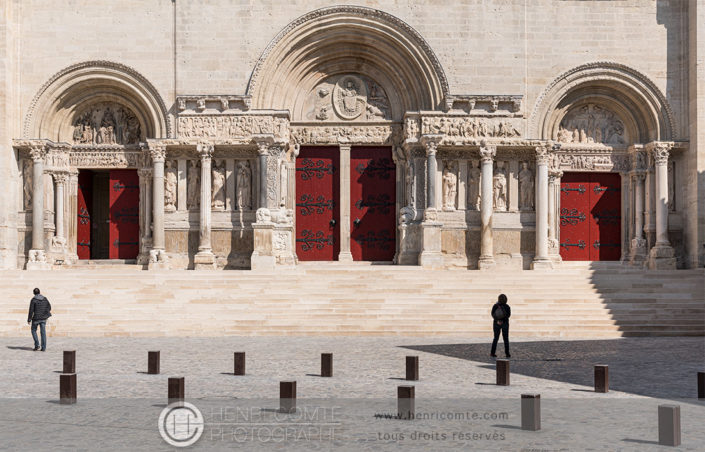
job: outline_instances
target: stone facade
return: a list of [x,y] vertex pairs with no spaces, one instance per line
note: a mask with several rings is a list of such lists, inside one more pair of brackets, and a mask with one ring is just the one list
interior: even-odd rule
[[[705,1],[544,1],[492,0],[469,2],[374,2],[374,6],[334,6],[322,1],[235,4],[227,1],[127,1],[106,9],[106,2],[82,1],[71,5],[27,0],[4,2],[0,28],[0,152],[0,265],[4,268],[44,268],[77,261],[78,175],[81,170],[135,169],[139,176],[139,262],[151,268],[265,268],[296,264],[296,162],[301,146],[338,146],[342,168],[349,168],[351,146],[390,146],[396,171],[396,263],[428,266],[549,268],[560,264],[561,178],[565,172],[618,173],[621,177],[621,262],[658,269],[698,267],[705,264],[705,76]],[[341,260],[350,260],[350,179],[340,173]]]

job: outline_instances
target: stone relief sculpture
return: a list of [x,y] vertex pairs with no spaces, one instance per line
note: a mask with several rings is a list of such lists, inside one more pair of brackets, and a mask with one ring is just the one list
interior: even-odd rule
[[330,77],[318,85],[308,101],[309,108],[308,119],[315,119],[321,121],[357,120],[371,121],[391,119],[391,113],[390,104],[385,92],[376,82],[364,76],[348,74],[346,75]]
[[564,143],[579,143],[583,144],[598,143],[616,145],[625,144],[625,130],[624,125],[620,119],[612,112],[594,104],[588,104],[568,112],[561,122],[559,128],[557,140]]
[[535,188],[533,172],[528,166],[528,162],[521,162],[521,169],[518,174],[519,184],[519,204],[520,210],[534,210]]
[[135,144],[139,142],[141,137],[141,130],[139,121],[132,111],[112,102],[103,102],[93,106],[75,119],[73,123],[73,143],[78,144],[84,144],[109,145],[113,144],[124,145]]
[[286,201],[288,190],[288,174],[286,164],[283,160],[280,164],[280,173],[279,171],[280,179],[280,196],[279,203],[280,207],[284,207],[286,205]]
[[446,161],[444,166],[442,180],[443,178],[443,210],[456,210],[457,180],[457,161]]
[[224,161],[218,162],[214,160],[212,170],[212,190],[211,194],[212,200],[211,207],[215,210],[225,210],[225,165]]
[[494,210],[501,211],[507,211],[507,183],[506,172],[504,168],[504,161],[497,161],[497,166],[495,170],[493,180]]
[[481,171],[476,160],[470,160],[469,163],[468,177],[467,194],[467,207],[471,210],[479,210],[480,200],[480,187]]
[[415,174],[414,176],[415,166],[412,158],[408,158],[406,162],[405,180],[406,200],[406,205],[412,208],[414,208],[416,204],[415,189]]
[[449,118],[443,117],[423,117],[421,131],[423,135],[434,134],[445,135],[449,137],[475,138],[482,137],[493,137],[504,138],[519,137],[521,134],[510,121],[488,121],[482,118],[454,117]]
[[248,160],[238,161],[237,168],[237,204],[239,210],[250,210],[252,207],[252,197],[251,168]]
[[189,166],[187,172],[188,172],[187,181],[187,209],[198,209],[200,201],[200,171],[199,162],[196,160],[190,160]]
[[170,212],[176,211],[177,191],[177,171],[173,164],[173,161],[169,160],[165,161],[164,186],[164,210]]
[[23,176],[23,182],[24,204],[24,210],[30,210],[32,207],[32,195],[33,173],[32,161],[26,158],[23,162],[23,168],[22,172]]
[[675,162],[669,160],[668,165],[668,173],[667,177],[668,183],[668,195],[667,206],[669,211],[675,211],[675,182]]
[[289,140],[288,125],[288,120],[284,118],[274,118],[267,116],[204,116],[179,116],[178,121],[178,128],[180,136],[184,138],[243,139],[253,134],[272,134],[278,139]]

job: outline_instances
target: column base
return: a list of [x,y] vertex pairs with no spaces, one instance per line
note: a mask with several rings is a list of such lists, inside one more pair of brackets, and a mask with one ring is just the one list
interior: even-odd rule
[[422,235],[422,250],[419,255],[418,262],[419,265],[425,268],[443,268],[443,257],[441,251],[441,232],[442,224],[440,223],[428,221],[421,223]]
[[28,258],[26,265],[26,270],[46,270],[51,269],[51,266],[46,260],[45,250],[34,249],[29,251]]
[[675,270],[676,268],[675,250],[669,245],[659,245],[657,244],[650,250],[648,264],[649,269],[656,270]]
[[629,264],[635,266],[643,266],[647,259],[646,244],[646,240],[642,239],[636,239],[636,238],[631,241],[630,245]]
[[492,256],[481,256],[478,261],[478,269],[481,270],[490,270],[495,268],[496,266],[496,262]]
[[194,257],[194,270],[211,270],[216,269],[215,255],[213,254],[211,250],[202,250],[197,253]]
[[532,270],[541,269],[552,269],[553,267],[553,263],[551,259],[549,258],[541,258],[537,259],[534,259],[532,263],[531,264],[531,268]]
[[340,252],[338,256],[338,261],[341,262],[353,262],[353,257],[351,253],[352,252],[346,251],[348,252]]
[[164,249],[153,249],[149,251],[149,257],[148,270],[161,270],[170,268],[169,261],[168,257]]

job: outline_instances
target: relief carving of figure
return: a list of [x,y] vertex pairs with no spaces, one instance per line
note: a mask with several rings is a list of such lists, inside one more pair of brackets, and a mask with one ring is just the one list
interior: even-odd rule
[[173,167],[173,163],[171,160],[167,160],[165,164],[164,185],[164,205],[165,211],[169,211],[172,212],[176,210],[177,190],[177,175],[176,168]]
[[470,166],[468,174],[467,201],[467,207],[471,210],[479,210],[480,202],[480,187],[481,171],[477,164],[477,160],[470,160],[469,163]]
[[415,207],[416,203],[415,196],[415,182],[414,167],[413,158],[408,158],[406,164],[405,184],[406,194],[406,205],[411,207]]
[[132,111],[117,104],[109,102],[103,102],[93,106],[74,120],[72,137],[75,144],[100,144],[109,145],[114,144],[125,145],[138,143],[141,135],[140,125],[139,121]]
[[190,160],[188,171],[187,184],[187,209],[198,209],[200,201],[200,171],[199,162],[196,160]]
[[33,164],[31,160],[25,158],[23,165],[23,181],[24,203],[24,210],[30,210],[32,206],[32,195],[33,173]]
[[457,191],[457,162],[452,161],[445,162],[442,179],[443,179],[443,209],[450,210],[455,210],[455,203]]
[[533,210],[534,206],[534,197],[535,189],[533,173],[528,167],[528,162],[522,162],[522,168],[518,174],[519,184],[520,210]]
[[667,207],[669,211],[675,211],[675,181],[675,162],[671,161],[672,162],[668,162],[667,173],[668,188],[668,192]]
[[334,87],[333,98],[333,104],[337,113],[341,118],[349,120],[356,118],[366,110],[367,100],[367,89],[365,84],[359,77],[352,75],[348,75],[340,78]]
[[507,211],[507,179],[503,161],[497,161],[497,166],[494,173],[493,182],[494,206],[494,210],[501,211]]
[[224,210],[225,206],[225,166],[224,162],[219,163],[214,160],[214,164],[212,170],[212,190],[211,194],[212,198],[212,202],[211,207],[216,210]]
[[624,134],[624,124],[614,113],[599,106],[593,104],[589,104],[569,111],[561,122],[557,136],[558,141],[566,143],[579,143],[583,144],[598,143],[613,145],[625,144],[626,140]]
[[252,199],[251,168],[248,160],[238,161],[237,168],[237,205],[240,210],[248,210],[252,208]]

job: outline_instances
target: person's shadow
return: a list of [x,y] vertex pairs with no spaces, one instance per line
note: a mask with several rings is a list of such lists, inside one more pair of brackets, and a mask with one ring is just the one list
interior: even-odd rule
[[18,350],[33,351],[34,349],[33,347],[25,346],[9,346],[8,344],[7,348],[13,350]]

